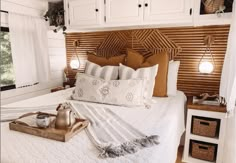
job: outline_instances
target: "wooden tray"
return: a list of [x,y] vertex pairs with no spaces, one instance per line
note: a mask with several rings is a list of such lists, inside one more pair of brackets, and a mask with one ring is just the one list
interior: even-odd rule
[[[56,129],[54,127],[44,128],[38,128],[22,124],[20,124],[14,121],[9,123],[9,126],[10,130],[13,130],[29,134],[41,137],[55,140],[59,141],[66,142],[71,138],[78,133],[83,129],[88,126],[89,122],[88,120],[82,119],[76,119],[76,121],[74,125],[66,130]],[[54,125],[52,124],[52,126],[56,126]],[[55,121],[54,122],[55,124]]]

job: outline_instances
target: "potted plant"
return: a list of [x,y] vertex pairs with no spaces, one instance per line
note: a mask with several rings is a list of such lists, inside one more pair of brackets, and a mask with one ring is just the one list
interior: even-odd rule
[[64,12],[65,12],[64,8],[63,1],[58,1],[60,2],[51,2],[47,3],[49,4],[48,10],[44,16],[45,20],[48,21],[49,21],[49,25],[51,26],[55,26],[56,28],[52,31],[57,32],[61,29],[64,31],[67,29],[65,25],[64,18]]

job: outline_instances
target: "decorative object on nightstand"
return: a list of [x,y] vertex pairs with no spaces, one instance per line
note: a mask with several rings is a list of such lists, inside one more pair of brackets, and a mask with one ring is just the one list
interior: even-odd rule
[[220,105],[219,95],[217,94],[210,95],[207,93],[202,93],[198,96],[193,96],[193,103],[196,104],[201,104],[216,105]]
[[226,107],[222,105],[218,104],[210,105],[212,103],[202,104],[195,103],[192,96],[188,97],[187,110],[187,116],[186,133],[184,151],[183,158],[183,162],[192,163],[208,163],[212,162],[217,163],[222,163],[222,161],[224,142],[226,123]]
[[64,70],[64,82],[68,82],[70,80],[69,77],[69,71],[67,67],[65,67]]

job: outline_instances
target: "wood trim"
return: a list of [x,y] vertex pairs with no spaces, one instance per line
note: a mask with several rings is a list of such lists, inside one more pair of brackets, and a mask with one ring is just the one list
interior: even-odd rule
[[[229,25],[223,25],[219,26],[189,27],[162,28],[158,29],[141,29],[133,30],[111,31],[99,32],[77,33],[70,33],[66,34],[67,65],[69,69],[69,65],[70,59],[74,52],[73,41],[78,39],[81,42],[78,51],[81,63],[80,72],[83,72],[87,58],[86,51],[93,51],[97,52],[97,55],[107,57],[123,54],[126,52],[126,48],[131,48],[141,53],[146,57],[150,56],[153,53],[157,53],[163,51],[168,51],[171,59],[177,60],[181,61],[178,77],[178,90],[184,91],[188,95],[197,95],[204,92],[211,94],[214,94],[219,92],[220,77],[226,49],[229,30]],[[210,35],[214,36],[215,40],[211,47],[216,66],[213,73],[209,74],[201,74],[198,70],[198,65],[202,55],[203,55],[205,48],[204,39],[206,35]],[[74,79],[76,72],[77,71],[69,70],[69,78]],[[205,58],[210,60],[210,55],[206,55]]]

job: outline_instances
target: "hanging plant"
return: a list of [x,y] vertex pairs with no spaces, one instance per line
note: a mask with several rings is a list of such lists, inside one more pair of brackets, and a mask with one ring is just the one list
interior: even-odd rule
[[56,28],[52,31],[57,32],[61,29],[63,30],[63,32],[67,29],[65,25],[64,18],[64,12],[65,12],[64,8],[63,1],[59,1],[61,2],[49,2],[48,8],[49,8],[48,10],[44,16],[45,20],[48,21],[49,21],[49,25],[51,26],[55,26]]

